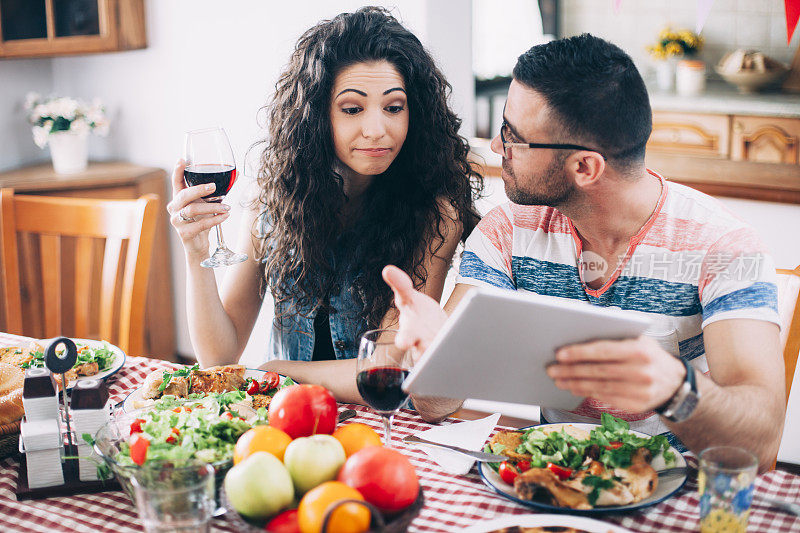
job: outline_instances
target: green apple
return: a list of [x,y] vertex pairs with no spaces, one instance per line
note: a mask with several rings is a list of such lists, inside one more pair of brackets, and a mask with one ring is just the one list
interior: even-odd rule
[[230,502],[237,512],[249,518],[256,519],[265,519],[277,513],[290,505],[294,498],[294,488],[291,477],[283,463],[272,454],[265,452],[255,452],[228,471],[224,481],[224,487]]
[[305,437],[296,438],[287,447],[284,456],[284,463],[290,474],[296,490],[298,494],[302,494],[324,482],[334,480],[346,459],[345,451],[340,442],[331,435],[323,434],[318,434]]

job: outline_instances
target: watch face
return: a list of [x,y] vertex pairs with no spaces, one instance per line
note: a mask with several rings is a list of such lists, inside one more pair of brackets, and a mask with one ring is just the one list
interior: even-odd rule
[[680,404],[676,409],[672,417],[676,421],[682,421],[688,418],[693,412],[699,402],[699,398],[695,393],[691,392],[685,396]]

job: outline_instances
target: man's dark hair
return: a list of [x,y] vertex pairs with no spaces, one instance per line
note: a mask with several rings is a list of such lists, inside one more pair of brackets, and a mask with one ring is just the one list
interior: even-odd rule
[[519,57],[513,73],[515,79],[542,95],[555,115],[554,134],[570,142],[596,147],[609,159],[611,164],[623,168],[644,159],[645,145],[652,130],[652,117],[650,103],[644,83],[630,56],[613,44],[588,33],[535,46]]

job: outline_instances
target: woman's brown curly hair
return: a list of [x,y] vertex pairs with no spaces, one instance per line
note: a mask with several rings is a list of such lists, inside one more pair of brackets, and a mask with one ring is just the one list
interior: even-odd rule
[[[444,220],[438,203],[441,199],[451,205],[463,227],[462,241],[479,221],[472,199],[482,190],[483,180],[468,161],[468,144],[458,133],[461,122],[446,104],[451,88],[419,40],[382,7],[364,7],[353,13],[344,13],[316,25],[301,35],[289,63],[276,84],[276,93],[266,107],[268,115],[268,140],[261,156],[258,177],[261,218],[270,222],[258,238],[257,253],[266,266],[261,290],[268,283],[278,309],[288,309],[283,304],[294,301],[289,313],[326,305],[327,297],[342,282],[340,269],[335,269],[331,262],[335,247],[347,246],[348,263],[357,275],[349,290],[360,308],[359,316],[371,327],[376,327],[392,305],[392,293],[380,277],[383,266],[393,263],[420,280],[426,279],[421,243],[433,242],[436,235],[443,239]],[[364,196],[361,214],[353,227],[344,228],[340,216],[346,200],[342,176],[338,174],[329,115],[331,96],[335,76],[343,69],[356,63],[386,60],[403,76],[408,97],[409,127],[405,143],[390,167],[373,181]]]

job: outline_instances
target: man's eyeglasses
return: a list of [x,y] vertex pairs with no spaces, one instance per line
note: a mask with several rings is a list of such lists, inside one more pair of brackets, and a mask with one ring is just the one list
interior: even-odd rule
[[511,147],[528,148],[555,149],[583,150],[595,152],[601,155],[605,161],[606,158],[602,153],[597,150],[579,145],[574,144],[548,143],[537,143],[515,142],[510,142],[506,140],[506,133],[510,128],[507,122],[503,120],[500,132],[501,140],[505,157],[508,159],[512,158],[511,151]]

